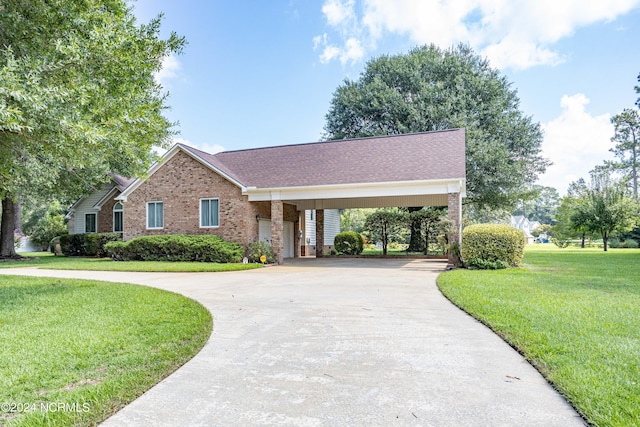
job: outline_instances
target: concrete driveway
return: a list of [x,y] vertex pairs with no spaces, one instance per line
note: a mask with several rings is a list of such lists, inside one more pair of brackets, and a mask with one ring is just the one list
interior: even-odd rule
[[104,423],[103,426],[212,426],[281,424],[318,426],[325,425],[524,426],[584,426],[582,419],[515,350],[478,322],[449,303],[438,291],[434,280],[446,264],[432,260],[337,260],[290,260],[283,266],[234,273],[138,273],[51,271],[32,269],[2,269],[0,273],[97,279],[142,284],[178,292],[198,300],[214,314],[214,332],[202,351],[192,360]]

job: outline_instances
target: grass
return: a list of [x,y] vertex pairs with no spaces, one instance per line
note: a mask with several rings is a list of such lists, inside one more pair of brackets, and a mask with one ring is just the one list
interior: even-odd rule
[[0,262],[0,268],[35,267],[59,270],[117,271],[140,272],[212,272],[235,271],[259,268],[262,264],[220,263],[190,262],[167,262],[145,261],[114,261],[109,258],[85,258],[56,256],[47,252],[39,252],[35,253],[22,253],[23,257],[33,257],[37,259],[31,260],[8,261]]
[[493,271],[456,270],[439,275],[438,284],[443,293],[454,303],[490,327],[521,352],[569,401],[591,424],[601,426],[640,426],[640,249],[613,249],[606,253],[599,249],[558,249],[549,245],[527,247],[523,268]]
[[203,346],[211,333],[212,321],[210,313],[195,301],[173,293],[141,286],[78,280],[0,276],[0,403],[18,405],[13,413],[5,405],[0,412],[0,426],[42,426],[95,425],[133,400],[194,356]]

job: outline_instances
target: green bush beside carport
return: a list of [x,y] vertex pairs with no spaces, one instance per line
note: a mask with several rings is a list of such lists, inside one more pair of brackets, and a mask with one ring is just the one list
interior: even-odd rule
[[461,253],[464,263],[472,267],[483,269],[496,269],[519,265],[524,255],[524,248],[526,241],[525,236],[523,231],[507,225],[497,224],[477,224],[468,226],[463,230],[462,237],[462,249]]

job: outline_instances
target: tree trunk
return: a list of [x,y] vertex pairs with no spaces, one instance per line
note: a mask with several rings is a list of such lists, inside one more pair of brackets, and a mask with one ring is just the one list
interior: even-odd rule
[[581,238],[581,248],[584,249],[585,247],[585,233],[582,233]]
[[14,229],[18,234],[22,234],[21,221],[21,197],[22,196],[18,195],[17,200],[14,205]]
[[383,256],[385,256],[387,255],[387,251],[388,239],[387,229],[386,225],[383,225],[382,232],[382,238],[383,252]]
[[[420,219],[416,218],[412,222],[410,227],[411,231],[410,240],[407,252],[421,252],[424,250],[423,245],[422,232],[421,228]],[[408,210],[409,213],[420,211],[423,207],[409,207]]]
[[425,245],[424,254],[428,256],[429,255],[428,250],[429,252],[429,232],[428,227],[425,232]]
[[608,234],[606,233],[602,233],[604,248],[604,252],[607,252],[608,250]]
[[16,257],[17,255],[15,251],[14,238],[14,217],[15,213],[14,208],[14,201],[9,194],[2,199],[2,214],[0,228],[0,257]]

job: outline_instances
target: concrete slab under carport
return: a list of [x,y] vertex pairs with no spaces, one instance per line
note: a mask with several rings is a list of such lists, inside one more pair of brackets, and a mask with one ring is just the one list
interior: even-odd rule
[[103,424],[107,426],[159,426],[262,425],[266,424],[299,425],[563,426],[584,425],[583,421],[555,390],[516,352],[491,331],[449,303],[436,288],[435,279],[447,263],[434,260],[320,259],[295,259],[282,266],[232,273],[130,273],[51,271],[31,269],[1,270],[0,274],[29,274],[61,277],[96,278],[142,284],[178,292],[200,301],[214,314],[214,332],[203,350],[193,359]]

